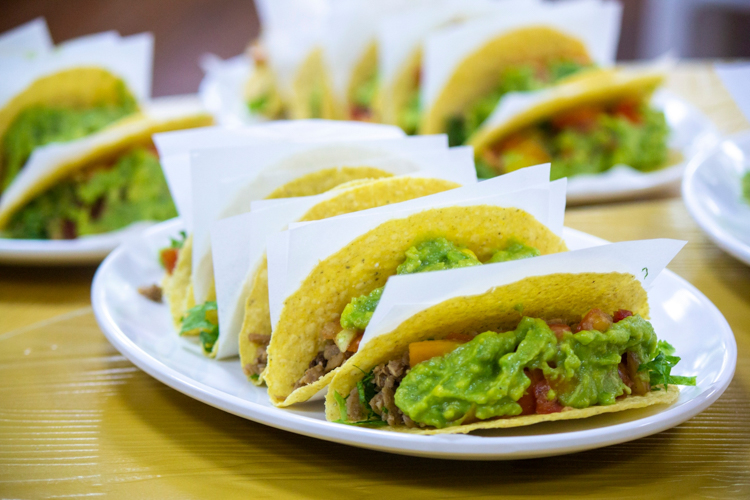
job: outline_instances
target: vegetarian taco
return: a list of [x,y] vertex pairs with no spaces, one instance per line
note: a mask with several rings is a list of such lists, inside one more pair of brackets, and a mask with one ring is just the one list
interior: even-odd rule
[[[672,376],[671,369],[679,360],[672,346],[660,339],[648,319],[649,310],[642,267],[650,269],[649,283],[685,242],[654,240],[610,245],[540,258],[535,263],[511,262],[480,270],[464,269],[427,277],[405,277],[390,281],[381,301],[386,312],[373,319],[360,349],[334,377],[326,399],[327,420],[349,424],[373,426],[387,430],[427,434],[466,433],[474,430],[523,426],[549,421],[585,418],[599,414],[675,402],[680,392],[675,385],[695,385],[695,377]],[[470,283],[457,290],[449,288],[454,282]],[[399,310],[397,304],[410,302]]]
[[451,145],[462,144],[486,119],[504,95],[510,92],[535,90],[556,84],[594,66],[607,66],[613,62],[619,28],[621,8],[616,2],[593,0],[579,0],[530,9],[526,12],[499,15],[470,21],[456,27],[446,28],[430,36],[425,43],[422,86],[423,113],[419,133],[448,133]]
[[[549,217],[560,223],[564,206],[564,185],[546,186],[508,193],[502,183],[490,182],[457,189],[396,205],[304,224],[267,238],[269,301],[273,334],[267,349],[267,366],[263,375],[272,404],[284,406],[308,400],[329,383],[336,371],[357,350],[362,334],[378,304],[385,282],[392,276],[472,266],[542,255],[567,250],[562,239],[541,221]],[[479,195],[493,189],[498,190],[492,195]]]
[[35,149],[50,143],[67,142],[91,135],[139,111],[138,101],[149,96],[152,41],[150,35],[138,35],[121,39],[115,35],[104,33],[65,43],[56,50],[40,53],[30,59],[24,54],[2,55],[5,77],[0,85],[0,193],[6,190],[23,169]]
[[585,174],[603,173],[616,165],[627,165],[641,172],[651,172],[678,161],[679,153],[668,149],[669,128],[663,111],[649,104],[652,93],[663,82],[663,75],[653,70],[595,70],[576,81],[533,95],[514,96],[503,103],[467,142],[475,148],[478,176],[491,177],[543,162],[552,161],[552,179]]
[[213,120],[196,103],[177,100],[156,105],[144,115],[139,115],[82,139],[64,144],[49,145],[37,150],[21,173],[0,200],[0,230],[5,237],[28,239],[69,239],[119,230],[135,222],[166,220],[177,215],[159,164],[159,159],[151,139],[152,134],[163,131],[210,125]]

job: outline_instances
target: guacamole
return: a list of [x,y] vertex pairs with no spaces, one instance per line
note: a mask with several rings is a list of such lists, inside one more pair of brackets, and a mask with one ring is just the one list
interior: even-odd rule
[[743,196],[746,202],[750,203],[750,171],[746,172],[743,178],[742,183]]
[[[467,418],[484,420],[496,417],[520,415],[523,410],[518,402],[533,383],[527,374],[538,369],[549,383],[547,399],[559,401],[562,406],[580,409],[595,405],[612,405],[619,396],[631,394],[631,390],[618,373],[618,368],[626,351],[642,365],[657,355],[657,338],[651,324],[636,314],[614,323],[604,332],[593,330],[574,333],[567,331],[557,336],[544,320],[524,317],[515,330],[501,333],[485,332],[445,355],[432,358],[413,367],[403,379],[395,393],[395,403],[402,412],[416,423],[441,428],[460,424]],[[635,375],[648,381],[650,375],[643,370]]]
[[498,85],[490,94],[478,99],[467,108],[464,113],[454,115],[447,120],[446,131],[451,146],[461,145],[471,136],[490,115],[504,95],[511,92],[524,92],[538,90],[555,84],[564,78],[589,67],[589,65],[567,60],[558,60],[539,65],[527,63],[505,68],[500,75]]
[[669,132],[664,113],[645,104],[624,102],[607,108],[583,106],[528,129],[520,131],[484,153],[477,160],[478,177],[486,178],[551,161],[551,176],[553,180],[577,175],[602,173],[619,164],[625,164],[643,172],[655,171],[665,165],[668,157],[667,143]]
[[122,228],[136,221],[160,221],[175,217],[177,213],[171,198],[156,154],[151,148],[136,147],[118,158],[113,165],[99,165],[76,173],[73,177],[54,186],[34,199],[13,216],[6,230],[8,237],[28,239],[71,239],[79,236],[104,233]]
[[3,160],[0,172],[0,191],[4,190],[12,181],[27,161],[35,148],[54,142],[67,142],[87,136],[100,130],[118,120],[137,111],[137,102],[126,90],[122,83],[118,102],[110,104],[102,104],[86,108],[35,106],[24,109],[10,125],[2,139],[2,150]]
[[[405,261],[397,267],[396,275],[400,275],[468,267],[482,264],[471,250],[465,248],[461,248],[444,238],[429,239],[409,249],[405,252]],[[378,304],[385,287],[379,287],[368,294],[354,298],[345,308],[341,316],[340,324],[342,328],[350,330],[365,330]],[[511,240],[506,248],[496,252],[486,263],[493,263],[538,256],[539,251],[516,240]]]

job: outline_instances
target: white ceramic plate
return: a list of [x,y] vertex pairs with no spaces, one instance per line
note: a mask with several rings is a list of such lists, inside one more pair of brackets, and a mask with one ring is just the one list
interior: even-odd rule
[[[682,359],[675,373],[697,376],[697,387],[683,388],[678,402],[671,406],[658,406],[574,421],[546,423],[515,429],[487,431],[472,435],[417,436],[325,422],[322,401],[309,402],[290,409],[274,408],[268,401],[266,391],[247,382],[238,360],[216,361],[186,349],[173,331],[167,305],[151,302],[138,294],[136,288],[160,281],[162,272],[155,259],[156,251],[182,228],[177,220],[163,223],[146,232],[143,237],[117,249],[107,257],[97,272],[92,286],[92,301],[95,314],[104,333],[116,348],[140,368],[164,383],[198,400],[247,419],[304,435],[365,448],[417,456],[458,459],[517,459],[565,454],[628,441],[659,432],[679,424],[704,410],[722,394],[732,379],[736,362],[736,345],[731,329],[719,311],[700,291],[670,271],[666,271],[655,281],[650,297],[652,321],[660,337],[673,343]],[[605,243],[600,239],[566,228],[565,236],[570,248],[581,248]]]
[[743,174],[750,171],[750,131],[746,131],[723,141],[713,149],[705,152],[688,165],[682,187],[683,197],[689,212],[698,224],[718,246],[750,266],[750,204],[743,200],[741,183]]
[[701,153],[715,146],[721,139],[720,134],[708,118],[695,107],[666,90],[661,90],[654,95],[651,105],[664,111],[670,130],[669,147],[681,153],[684,160],[663,170],[647,173],[643,173],[627,166],[618,166],[602,174],[571,177],[568,181],[567,197],[568,203],[589,203],[618,200],[655,193],[678,184],[689,161]]

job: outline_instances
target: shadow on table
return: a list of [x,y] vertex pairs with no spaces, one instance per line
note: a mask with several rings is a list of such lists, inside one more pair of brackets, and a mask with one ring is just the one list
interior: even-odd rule
[[[105,418],[106,425],[102,437],[119,457],[129,457],[142,473],[158,474],[160,482],[166,480],[175,492],[198,497],[220,491],[254,498],[267,497],[374,497],[382,499],[414,495],[446,498],[479,495],[601,496],[618,494],[635,497],[655,495],[657,490],[665,498],[695,494],[698,490],[708,488],[711,495],[750,492],[750,472],[745,465],[750,454],[746,445],[750,440],[750,405],[745,387],[736,379],[725,395],[710,409],[679,427],[639,440],[597,450],[552,458],[499,462],[457,461],[414,458],[355,448],[305,437],[253,423],[212,408],[168,388],[138,371],[138,383],[123,385],[121,397],[112,399],[128,407],[111,412],[114,418]],[[134,427],[129,421],[126,436],[116,420],[125,417],[139,421]],[[153,444],[155,454],[144,454],[149,442]],[[125,468],[123,482],[134,469]],[[670,491],[663,491],[665,483],[670,485]]]
[[0,286],[0,299],[14,302],[49,303],[64,303],[74,301],[88,300],[92,280],[97,266],[48,267],[0,265],[0,275],[2,279]]

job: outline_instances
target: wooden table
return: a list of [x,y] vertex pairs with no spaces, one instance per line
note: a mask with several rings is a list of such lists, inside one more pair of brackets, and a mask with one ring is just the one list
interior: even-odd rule
[[[557,458],[510,462],[460,462],[409,458],[334,444],[280,431],[227,414],[178,393],[141,372],[113,348],[98,329],[89,304],[89,288],[94,268],[57,269],[0,267],[0,498],[49,498],[110,495],[120,498],[300,497],[399,498],[453,498],[500,496],[618,498],[730,497],[747,498],[750,492],[750,269],[715,247],[692,221],[679,198],[666,199],[570,209],[565,222],[570,226],[613,241],[659,237],[680,238],[690,242],[669,267],[702,290],[726,316],[737,338],[739,357],[735,379],[725,394],[708,410],[677,428],[630,443]],[[707,112],[725,134],[749,127],[707,64],[683,65],[675,71],[670,86]]]

